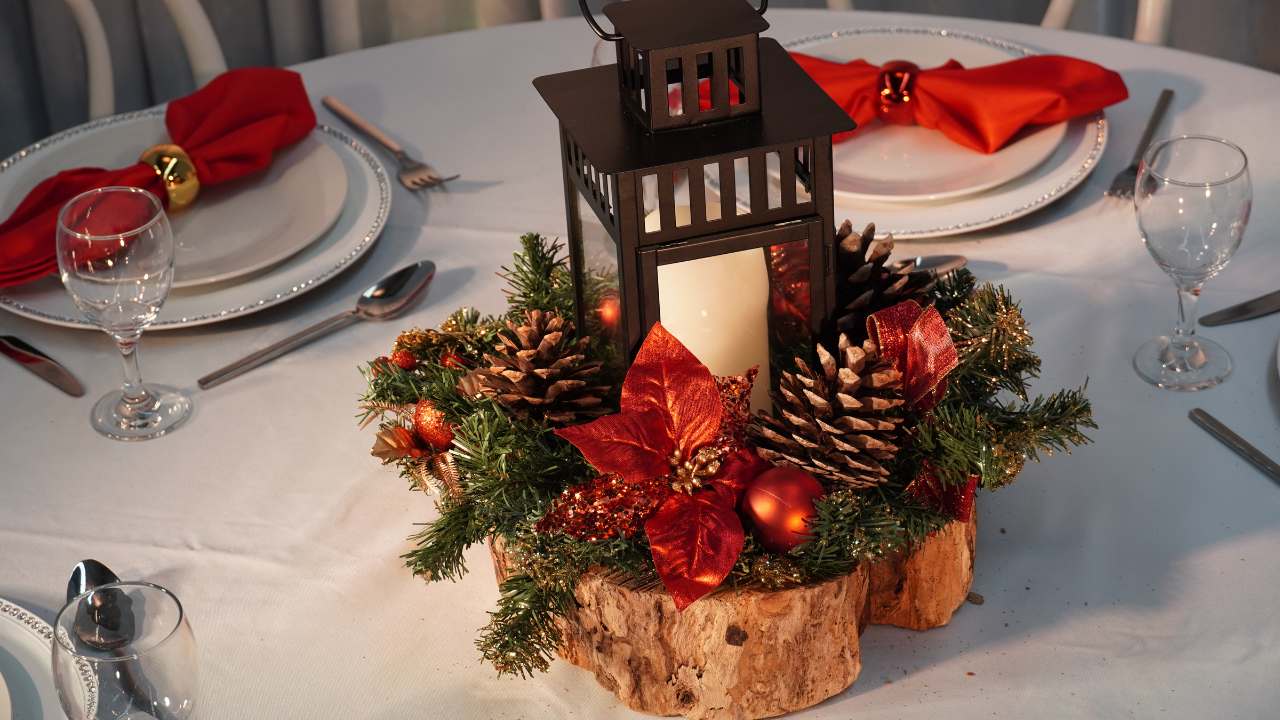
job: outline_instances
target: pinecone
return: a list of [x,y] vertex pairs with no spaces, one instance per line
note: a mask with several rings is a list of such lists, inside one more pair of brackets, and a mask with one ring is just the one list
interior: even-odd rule
[[[931,271],[898,273],[884,267],[895,244],[891,235],[878,243],[874,241],[875,225],[870,223],[860,235],[853,233],[851,224],[847,219],[837,231],[837,274],[845,278],[837,281],[834,333],[848,334],[854,343],[860,343],[867,338],[866,321],[871,314],[906,300],[914,300],[926,307],[933,304],[931,292],[937,281],[937,275]],[[832,336],[824,338],[829,344],[833,340]]]
[[525,323],[519,326],[507,320],[508,332],[497,332],[501,344],[495,347],[497,354],[485,354],[484,358],[493,366],[478,373],[481,392],[493,396],[520,419],[545,420],[557,426],[577,425],[610,413],[609,408],[600,405],[610,386],[589,386],[588,381],[600,369],[601,361],[582,362],[589,338],[570,341],[575,326],[553,312],[525,311]]
[[796,358],[798,373],[783,373],[779,391],[770,392],[779,419],[760,412],[748,427],[748,435],[762,458],[776,465],[794,466],[810,472],[826,484],[842,484],[858,487],[868,487],[884,481],[888,473],[878,461],[888,459],[896,453],[900,419],[884,412],[904,403],[900,391],[901,375],[878,351],[874,343],[865,340],[860,348],[851,344],[847,335],[841,334],[839,341],[840,360],[831,356],[820,343],[815,349],[821,364],[820,372],[812,371],[802,359]]

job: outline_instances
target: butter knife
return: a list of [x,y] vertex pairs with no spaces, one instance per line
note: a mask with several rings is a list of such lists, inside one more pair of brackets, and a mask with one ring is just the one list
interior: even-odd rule
[[70,372],[51,358],[22,340],[14,336],[0,336],[0,352],[22,365],[55,386],[73,397],[81,397],[84,392],[83,387]]
[[1237,305],[1206,315],[1200,319],[1200,324],[1207,326],[1214,326],[1247,320],[1269,314],[1280,310],[1280,291],[1276,291]]
[[1208,413],[1198,407],[1189,412],[1190,419],[1258,468],[1274,480],[1280,483],[1280,465],[1268,457]]

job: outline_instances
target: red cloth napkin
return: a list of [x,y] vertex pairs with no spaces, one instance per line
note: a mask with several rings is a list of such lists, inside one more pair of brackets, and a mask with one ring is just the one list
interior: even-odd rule
[[[317,122],[300,76],[293,71],[271,68],[243,68],[224,73],[193,94],[169,103],[164,120],[172,142],[183,148],[191,157],[201,185],[211,185],[238,178],[268,165],[275,150],[304,138]],[[81,168],[64,171],[39,183],[24,199],[11,216],[0,225],[0,286],[19,284],[56,271],[56,217],[64,204],[76,195],[96,188],[123,185],[146,189],[157,195],[167,206],[168,198],[157,173],[151,166],[140,163],[123,169]],[[139,155],[148,148],[136,148]]]
[[[1055,123],[1089,113],[1128,98],[1127,89],[1119,74],[1090,62],[1062,56],[1040,55],[968,70],[953,59],[939,68],[916,70],[910,103],[916,124],[938,130],[957,143],[983,153],[994,153],[1025,125]],[[797,53],[790,53],[803,69],[861,126],[877,116],[881,99],[882,69],[861,59],[842,64]],[[838,142],[849,135],[836,136]]]

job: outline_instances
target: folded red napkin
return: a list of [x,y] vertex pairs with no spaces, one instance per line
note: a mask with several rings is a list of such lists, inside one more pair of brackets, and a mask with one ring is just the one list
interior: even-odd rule
[[793,59],[861,126],[878,116],[890,123],[915,124],[938,130],[957,143],[986,154],[995,152],[1026,125],[1055,123],[1089,113],[1128,98],[1127,89],[1119,74],[1090,62],[1062,56],[1043,55],[968,70],[953,60],[938,68],[922,70],[900,61],[878,67],[860,59],[843,64],[792,52]]
[[[293,71],[271,68],[243,68],[224,73],[193,94],[169,103],[164,120],[172,142],[182,148],[191,158],[201,185],[216,184],[238,178],[268,165],[275,150],[304,138],[317,123],[300,76]],[[150,165],[142,163],[121,169],[81,168],[64,171],[39,183],[24,199],[11,216],[0,225],[0,286],[22,283],[56,271],[56,224],[59,211],[70,198],[94,188],[123,185],[148,189],[168,205],[168,195],[155,169]],[[139,155],[148,148],[137,148]]]

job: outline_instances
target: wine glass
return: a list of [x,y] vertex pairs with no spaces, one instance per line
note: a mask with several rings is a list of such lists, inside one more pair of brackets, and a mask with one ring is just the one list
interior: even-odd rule
[[195,640],[180,601],[167,589],[146,582],[120,582],[100,585],[70,601],[59,613],[54,624],[52,663],[60,703],[69,720],[105,720],[112,717],[128,720],[186,720],[193,711],[199,686],[199,669]]
[[1197,302],[1203,283],[1223,269],[1241,242],[1251,209],[1251,184],[1246,155],[1238,146],[1221,139],[1205,136],[1181,136],[1158,141],[1146,150],[1136,183],[1134,196],[1137,218],[1144,245],[1162,269],[1176,281],[1178,297],[1178,315],[1173,335],[1154,338],[1141,347],[1133,359],[1134,369],[1144,379],[1161,388],[1186,391],[1200,390],[1219,384],[1232,372],[1233,364],[1228,352],[1215,342],[1195,336]]
[[157,437],[179,426],[189,415],[190,399],[175,388],[157,385],[143,386],[138,364],[137,345],[141,333],[155,318],[172,286],[174,245],[171,228],[158,197],[144,190],[130,187],[109,187],[89,191],[73,198],[61,209],[57,230],[57,254],[62,283],[82,313],[116,341],[124,359],[125,383],[122,389],[113,390],[96,403],[91,414],[92,427],[108,437],[119,440],[139,440]]

